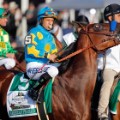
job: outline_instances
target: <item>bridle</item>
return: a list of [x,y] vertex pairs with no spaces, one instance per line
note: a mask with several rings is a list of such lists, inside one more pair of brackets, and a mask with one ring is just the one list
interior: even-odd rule
[[[80,34],[86,34],[88,37],[91,43],[91,45],[87,47],[80,49],[72,53],[61,59],[56,61],[57,62],[61,62],[70,58],[86,50],[90,48],[94,48],[92,49],[95,50],[98,54],[100,52],[104,52],[106,49],[104,51],[100,51],[97,47],[102,44],[106,42],[107,41],[113,40],[116,46],[117,44],[118,46],[118,42],[117,42],[119,38],[120,41],[120,36],[118,39],[117,37],[117,33],[116,32],[112,32],[106,33],[108,32],[103,33],[99,32],[90,32],[88,29],[90,25],[90,23],[86,28],[86,30],[81,24],[79,25],[83,28],[82,29],[79,33]],[[102,42],[98,44],[94,44],[94,43],[90,35],[91,34],[101,35],[108,36],[108,38],[103,40],[102,41]]]
[[[82,30],[80,33],[81,34],[86,34],[88,37],[92,45],[92,47],[98,54],[100,50],[96,47],[104,43],[105,42],[112,40],[113,40],[116,46],[118,43],[116,40],[117,33],[109,32],[110,33],[105,33],[91,32]],[[101,36],[99,35],[108,36],[108,38],[107,39],[103,39],[101,43],[97,44],[94,44],[93,40],[91,38],[90,34],[95,34]],[[104,49],[104,51],[105,51],[105,50]]]

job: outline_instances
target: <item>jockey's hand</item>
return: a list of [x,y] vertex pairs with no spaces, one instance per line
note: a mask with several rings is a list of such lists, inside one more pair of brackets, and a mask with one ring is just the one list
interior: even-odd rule
[[7,52],[6,57],[11,58],[15,58],[15,54],[9,53],[8,54]]
[[53,62],[55,62],[55,61],[57,57],[58,56],[54,54],[50,54],[49,56],[49,60]]

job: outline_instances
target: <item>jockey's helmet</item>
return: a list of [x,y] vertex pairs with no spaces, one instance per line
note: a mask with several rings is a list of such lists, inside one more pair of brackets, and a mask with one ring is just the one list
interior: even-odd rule
[[111,16],[113,17],[115,13],[116,14],[120,13],[120,5],[118,4],[111,4],[107,6],[104,10],[104,16],[105,20],[108,20],[108,17]]
[[78,22],[82,24],[86,24],[85,25],[89,24],[89,22],[88,18],[84,15],[79,15],[76,20]]
[[52,18],[57,19],[57,12],[55,12],[53,8],[47,7],[42,8],[38,13],[37,16],[38,21],[42,20],[40,19],[42,18],[46,18],[44,17],[48,18],[46,17],[50,18],[48,17]]
[[2,18],[7,17],[9,13],[8,10],[3,9],[5,8],[0,8],[0,18]]

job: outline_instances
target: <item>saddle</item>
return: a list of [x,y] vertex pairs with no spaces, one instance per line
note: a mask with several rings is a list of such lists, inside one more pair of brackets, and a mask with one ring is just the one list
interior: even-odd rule
[[[26,75],[24,78],[24,73],[20,73],[16,75],[13,78],[8,90],[7,97],[7,106],[10,106],[6,108],[10,108],[12,109],[8,109],[8,114],[10,118],[14,118],[25,116],[29,116],[29,115],[33,116],[38,114],[38,117],[42,118],[40,119],[43,120],[47,120],[47,116],[46,112],[48,113],[52,113],[52,107],[51,109],[52,99],[52,80],[44,87],[44,91],[42,88],[39,93],[39,98],[38,98],[40,102],[37,102],[37,103],[30,98],[29,98],[28,94],[28,90],[37,82],[33,80],[29,80],[28,77],[26,79]],[[20,111],[16,113],[15,111]],[[28,111],[28,112],[25,111],[29,110]],[[21,116],[20,114],[21,112]]]

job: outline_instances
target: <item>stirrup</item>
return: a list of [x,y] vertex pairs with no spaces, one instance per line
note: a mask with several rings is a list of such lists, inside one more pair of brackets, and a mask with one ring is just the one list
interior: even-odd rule
[[43,103],[41,102],[42,100],[41,101],[42,97],[41,99],[41,94],[43,94],[43,85],[38,92],[38,96],[36,102],[39,104]]

